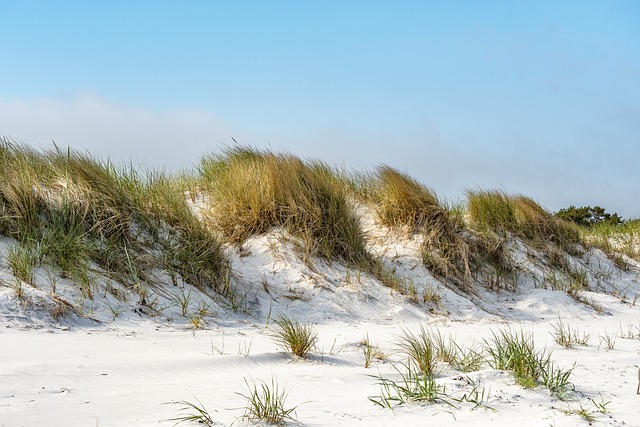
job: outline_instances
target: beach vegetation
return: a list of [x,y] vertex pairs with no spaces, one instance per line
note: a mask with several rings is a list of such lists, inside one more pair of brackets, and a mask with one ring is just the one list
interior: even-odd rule
[[312,324],[300,322],[286,315],[282,314],[274,321],[274,326],[270,333],[277,345],[283,349],[299,357],[304,358],[314,349],[318,339],[316,330]]

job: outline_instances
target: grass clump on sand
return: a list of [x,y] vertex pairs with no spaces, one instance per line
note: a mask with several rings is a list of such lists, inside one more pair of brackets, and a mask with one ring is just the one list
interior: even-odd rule
[[444,222],[446,213],[433,192],[412,178],[386,166],[380,166],[377,171],[376,211],[380,221],[387,226],[408,226],[414,231],[418,231],[435,223]]
[[299,239],[299,247],[305,255],[318,256],[328,261],[335,259],[372,274],[389,286],[396,287],[398,280],[367,252],[365,245],[365,237],[358,218],[348,198],[348,192],[344,180],[327,165],[317,161],[306,162],[293,155],[275,153],[248,148],[229,148],[221,154],[205,157],[201,163],[200,170],[203,186],[210,198],[210,205],[205,215],[211,226],[220,231],[226,240],[235,243],[241,243],[250,236],[266,232],[274,228],[282,227]]
[[205,290],[211,288],[224,295],[229,293],[227,277],[229,273],[228,260],[223,252],[220,240],[194,213],[192,209],[187,203],[187,193],[195,198],[197,191],[197,180],[188,176],[168,176],[155,172],[148,172],[141,177],[136,171],[129,171],[123,179],[127,188],[134,198],[137,206],[143,207],[145,214],[142,219],[144,228],[160,248],[160,264],[170,275],[175,285],[179,276],[186,282]]
[[424,264],[437,276],[454,283],[463,290],[468,290],[471,286],[471,274],[472,254],[463,234],[464,224],[460,215],[452,215],[439,201],[435,194],[429,189],[410,177],[386,166],[381,166],[373,178],[369,198],[374,202],[378,218],[385,225],[395,227],[401,226],[408,227],[411,232],[422,232],[425,237],[421,248]]
[[517,272],[509,255],[507,246],[511,236],[521,239],[546,253],[550,259],[561,250],[574,252],[580,239],[577,227],[573,224],[555,217],[530,198],[520,195],[509,195],[499,190],[468,190],[467,195],[467,219],[470,229],[473,233],[473,253],[489,267],[485,272],[490,288],[514,288],[517,281]]
[[36,151],[2,138],[0,142],[0,233],[14,239],[29,252],[34,252],[38,266],[43,262],[57,267],[61,276],[70,278],[80,285],[86,297],[91,298],[91,281],[94,274],[108,276],[132,287],[151,281],[150,272],[154,269],[165,269],[179,272],[184,280],[202,288],[207,288],[221,282],[226,273],[227,263],[219,242],[197,219],[190,210],[178,179],[149,174],[145,176],[132,169],[119,169],[108,163],[103,163],[87,155],[68,150]]
[[280,315],[275,322],[275,330],[271,331],[271,336],[280,347],[301,358],[305,358],[314,347],[318,339],[316,331],[312,324],[302,323],[285,315]]
[[517,383],[525,388],[533,388],[540,384],[546,387],[552,395],[560,399],[564,398],[572,385],[569,380],[573,369],[559,369],[552,362],[550,353],[536,351],[532,335],[523,331],[517,332],[507,329],[493,334],[493,338],[484,344],[489,357],[489,363],[492,368],[497,369],[512,371]]
[[579,227],[582,238],[589,246],[593,246],[602,250],[611,257],[619,267],[626,270],[628,267],[625,257],[638,261],[640,261],[640,219],[632,219],[620,224],[601,223],[591,227]]
[[437,367],[438,357],[438,347],[431,332],[424,329],[421,324],[419,332],[415,334],[407,330],[403,330],[403,334],[400,338],[398,344],[400,348],[408,357],[411,362],[417,367],[419,371],[432,375],[435,371]]
[[221,156],[206,157],[201,163],[201,173],[211,200],[211,208],[207,215],[215,227],[219,228],[227,239],[233,242],[240,243],[250,236],[266,232],[275,227],[284,227],[302,240],[306,253],[318,255],[328,260],[337,259],[356,264],[367,258],[364,236],[357,218],[348,202],[344,185],[327,165],[319,162],[304,162],[295,156],[279,154],[247,148],[227,149]]
[[260,421],[274,425],[282,425],[288,420],[293,422],[297,422],[294,416],[297,406],[289,408],[285,405],[287,396],[286,389],[280,387],[275,378],[272,378],[271,385],[261,381],[259,385],[254,382],[251,385],[245,380],[248,390],[248,394],[243,394],[239,393],[242,397],[246,398],[247,402],[242,419],[250,421]]
[[375,405],[392,410],[393,406],[411,403],[434,404],[444,404],[453,407],[455,406],[446,391],[446,386],[437,384],[433,374],[419,369],[410,361],[405,364],[399,364],[404,370],[395,365],[394,366],[401,379],[397,380],[393,380],[380,375],[376,376],[377,383],[381,388],[379,396],[374,396],[368,398]]
[[573,224],[555,217],[530,198],[520,195],[513,196],[498,190],[479,190],[477,191],[467,191],[467,209],[471,226],[476,230],[481,232],[496,233],[503,236],[510,233],[533,242],[554,243],[563,247],[567,247],[580,241],[577,227]]

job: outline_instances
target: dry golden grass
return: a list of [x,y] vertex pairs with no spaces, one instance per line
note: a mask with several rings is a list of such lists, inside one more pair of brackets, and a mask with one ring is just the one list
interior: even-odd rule
[[446,212],[441,206],[437,198],[433,192],[412,178],[386,166],[380,166],[377,172],[376,212],[381,222],[388,226],[397,226],[402,225],[410,227],[413,231],[417,231],[436,223],[445,221]]
[[320,162],[305,162],[295,156],[245,148],[233,148],[225,151],[222,155],[205,158],[200,166],[205,189],[209,193],[211,204],[206,216],[212,226],[221,231],[228,241],[239,243],[252,235],[266,232],[276,227],[283,227],[302,240],[305,253],[317,255],[329,260],[336,259],[359,265],[370,260],[365,245],[364,233],[348,199],[345,185],[328,166]]
[[509,195],[502,191],[497,190],[467,191],[468,202],[467,206],[470,224],[476,230],[482,232],[490,232],[505,235],[509,233],[535,243],[554,243],[564,247],[579,242],[579,233],[575,225],[555,217],[530,198],[522,195]]
[[458,215],[452,215],[440,202],[435,194],[429,189],[412,178],[386,166],[381,166],[370,179],[368,199],[372,202],[381,223],[391,227],[403,227],[413,233],[418,232],[423,233],[422,255],[424,264],[434,275],[454,284],[465,291],[471,289],[472,257],[469,246],[463,235],[464,224]]

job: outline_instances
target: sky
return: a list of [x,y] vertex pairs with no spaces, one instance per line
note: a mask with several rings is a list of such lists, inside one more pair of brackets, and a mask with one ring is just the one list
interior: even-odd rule
[[384,163],[414,177],[450,202],[462,200],[466,189],[496,189],[528,195],[552,211],[571,205],[599,205],[626,218],[640,217],[640,1],[538,1],[375,1],[176,1],[154,0],[70,1],[0,0],[0,134],[36,148],[69,147],[118,162],[129,162],[171,171],[195,167],[203,155],[237,144],[289,153],[357,171],[373,170]]

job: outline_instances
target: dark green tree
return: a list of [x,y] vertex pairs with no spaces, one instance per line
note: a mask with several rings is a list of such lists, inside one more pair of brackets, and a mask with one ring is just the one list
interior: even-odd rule
[[607,213],[605,208],[598,206],[590,207],[592,206],[576,207],[572,205],[568,208],[560,209],[555,215],[562,219],[573,222],[580,226],[591,227],[598,224],[605,223],[613,225],[621,224],[623,221],[621,217],[616,213],[611,214]]

